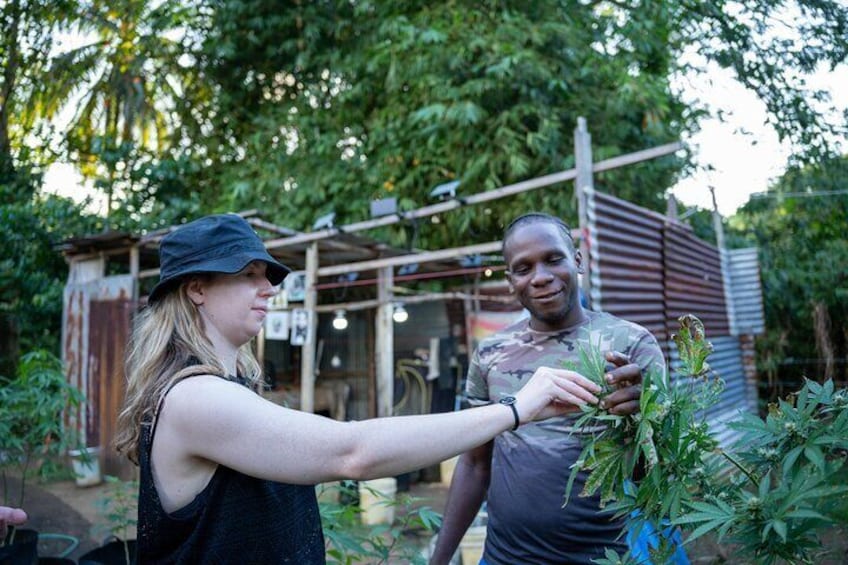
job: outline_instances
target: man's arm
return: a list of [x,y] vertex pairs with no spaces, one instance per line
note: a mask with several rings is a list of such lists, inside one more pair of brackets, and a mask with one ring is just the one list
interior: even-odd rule
[[462,537],[474,519],[486,495],[490,479],[493,440],[461,455],[454,472],[446,503],[442,527],[438,535],[435,551],[430,561],[430,565],[448,565]]

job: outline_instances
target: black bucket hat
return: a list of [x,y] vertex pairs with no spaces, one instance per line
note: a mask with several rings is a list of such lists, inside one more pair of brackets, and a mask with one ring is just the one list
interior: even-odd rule
[[153,303],[178,286],[179,282],[187,275],[206,273],[218,273],[233,274],[240,271],[253,261],[259,260],[267,264],[266,276],[273,286],[282,282],[290,270],[271,256],[260,238],[244,218],[234,214],[220,214],[207,216],[181,226],[163,238],[159,247],[160,269],[160,280],[148,296],[148,303]]

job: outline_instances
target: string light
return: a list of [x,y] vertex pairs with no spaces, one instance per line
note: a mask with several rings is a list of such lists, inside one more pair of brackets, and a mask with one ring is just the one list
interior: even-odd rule
[[332,322],[332,325],[335,330],[341,331],[345,330],[348,326],[348,321],[346,318],[344,310],[335,310],[335,316]]
[[409,316],[408,312],[403,305],[398,303],[399,304],[395,304],[392,316],[394,322],[399,323],[403,323],[407,321]]

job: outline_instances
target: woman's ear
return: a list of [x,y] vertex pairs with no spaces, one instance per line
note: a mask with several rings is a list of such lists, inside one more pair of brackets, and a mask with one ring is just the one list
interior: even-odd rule
[[189,299],[197,306],[202,305],[205,301],[204,283],[199,277],[192,277],[186,284],[186,293]]

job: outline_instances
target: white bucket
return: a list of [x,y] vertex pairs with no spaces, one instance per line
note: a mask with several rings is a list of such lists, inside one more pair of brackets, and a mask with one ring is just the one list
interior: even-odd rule
[[362,523],[367,525],[386,524],[393,524],[395,509],[394,503],[397,486],[396,478],[390,477],[359,482],[360,507],[361,511],[360,516]]
[[[83,487],[96,485],[102,482],[99,457],[100,453],[100,447],[89,447],[82,450],[72,450],[68,452],[70,456],[77,486]],[[88,461],[84,461],[84,453],[87,460]]]
[[448,487],[451,483],[452,477],[459,459],[459,456],[455,456],[440,463],[440,484]]
[[459,546],[462,565],[477,565],[482,557],[486,538],[486,525],[479,526],[471,526],[467,531],[461,540]]
[[319,502],[327,504],[339,504],[340,498],[340,483],[337,481],[333,482],[316,484],[316,496]]

